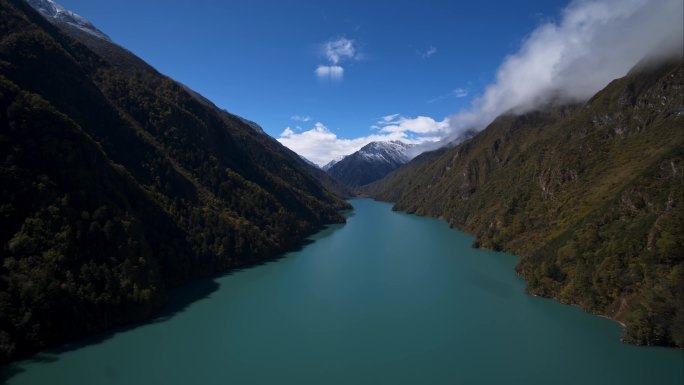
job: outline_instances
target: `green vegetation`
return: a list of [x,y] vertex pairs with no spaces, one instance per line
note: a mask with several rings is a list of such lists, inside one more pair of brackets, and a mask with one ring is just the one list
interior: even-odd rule
[[[0,259],[0,363],[119,325],[150,317],[164,304],[169,289],[193,278],[214,274],[236,266],[259,262],[292,247],[326,223],[345,221],[338,211],[349,206],[324,188],[317,178],[326,178],[282,145],[156,71],[120,47],[100,40],[80,40],[75,31],[61,30],[46,21],[21,0],[0,2]],[[331,180],[322,181],[335,188]]]
[[614,81],[585,104],[548,108],[518,116],[506,115],[499,118],[474,138],[453,149],[425,154],[380,181],[365,188],[364,192],[380,199],[397,202],[394,209],[443,218],[454,226],[478,236],[474,246],[509,251],[523,256],[517,270],[527,280],[529,293],[556,298],[563,302],[577,304],[589,311],[609,316],[626,324],[625,339],[633,343],[684,346],[684,129],[684,68],[679,58],[675,63],[637,68],[624,78]]

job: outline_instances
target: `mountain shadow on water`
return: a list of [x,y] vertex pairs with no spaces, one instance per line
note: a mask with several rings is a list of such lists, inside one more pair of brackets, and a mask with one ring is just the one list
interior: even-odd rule
[[157,316],[168,300],[169,290],[191,280],[266,261],[297,245],[326,224],[345,222],[339,211],[350,207],[330,191],[335,183],[246,120],[221,110],[186,87],[162,75],[127,50],[55,20],[54,25],[21,0],[0,2],[0,194],[0,244],[0,363],[28,356],[38,351]]

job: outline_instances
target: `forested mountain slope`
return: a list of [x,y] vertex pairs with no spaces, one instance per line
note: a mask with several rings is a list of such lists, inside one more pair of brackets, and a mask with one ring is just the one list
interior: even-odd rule
[[527,280],[529,292],[576,304],[590,311],[607,315],[626,324],[625,339],[634,343],[684,346],[684,119],[684,71],[680,58],[660,65],[640,65],[625,77],[614,81],[586,103],[561,107],[551,107],[521,115],[502,115],[474,138],[452,149],[425,154],[364,190],[379,199],[397,202],[394,209],[446,219],[453,226],[477,235],[476,246],[508,251],[523,256],[517,270]]
[[37,350],[150,316],[164,304],[169,288],[193,278],[218,273],[227,269],[264,260],[293,246],[324,224],[345,221],[338,211],[349,206],[322,186],[313,175],[314,170],[291,151],[249,125],[245,120],[222,111],[184,86],[164,76],[121,47],[65,25],[51,24],[21,0],[0,1],[0,246],[0,363],[27,355]]

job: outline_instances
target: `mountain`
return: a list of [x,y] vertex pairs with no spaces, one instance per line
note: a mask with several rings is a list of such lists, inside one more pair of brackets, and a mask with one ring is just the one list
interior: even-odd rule
[[363,190],[376,198],[396,202],[394,209],[443,219],[453,226],[477,236],[474,246],[508,251],[522,256],[516,271],[527,280],[527,290],[532,294],[554,298],[625,323],[624,340],[638,344],[684,346],[684,163],[684,65],[681,58],[663,64],[637,67],[623,78],[615,80],[585,103],[551,107],[521,115],[502,115],[473,138],[453,148],[424,154]]
[[340,156],[332,160],[320,168],[323,170],[327,172],[330,168],[340,161],[346,157],[346,155],[342,156]]
[[359,151],[344,157],[338,161],[334,161],[323,167],[329,174],[344,184],[352,189],[370,183],[383,177],[392,171],[409,161],[409,157],[406,151],[414,146],[398,141],[391,141],[389,142],[372,142],[363,147]]
[[40,12],[44,16],[49,19],[70,25],[96,37],[111,42],[111,40],[108,36],[98,29],[89,21],[77,14],[67,9],[51,0],[26,0],[32,7]]
[[[244,118],[237,116],[235,116],[239,119],[246,125],[250,127],[257,132],[261,134],[265,134],[265,132],[261,126],[254,122]],[[307,163],[312,163],[305,159],[304,159]],[[228,113],[228,112],[224,110],[224,112]]]
[[46,19],[22,0],[0,1],[0,262],[0,363],[26,356],[46,348],[154,316],[165,303],[170,289],[194,278],[210,276],[232,268],[259,263],[301,243],[305,237],[326,224],[345,221],[339,211],[350,207],[321,184],[335,186],[336,182],[246,120],[226,112],[183,85],[164,76],[126,50],[88,30],[89,23],[49,1],[31,2],[46,14]]

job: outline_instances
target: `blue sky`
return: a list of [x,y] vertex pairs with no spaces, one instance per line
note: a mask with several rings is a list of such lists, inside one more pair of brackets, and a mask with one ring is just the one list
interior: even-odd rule
[[[193,88],[222,108],[257,122],[271,135],[318,163],[351,151],[374,138],[400,138],[417,141],[442,138],[451,124],[447,117],[472,108],[473,99],[485,94],[487,86],[497,83],[497,77],[506,58],[523,50],[531,35],[544,26],[562,25],[568,4],[566,0],[464,2],[451,0],[439,1],[200,1],[173,2],[156,0],[103,2],[88,0],[57,0],[60,4],[88,19],[116,42],[132,51],[163,73]],[[333,140],[324,143],[316,135]]]

